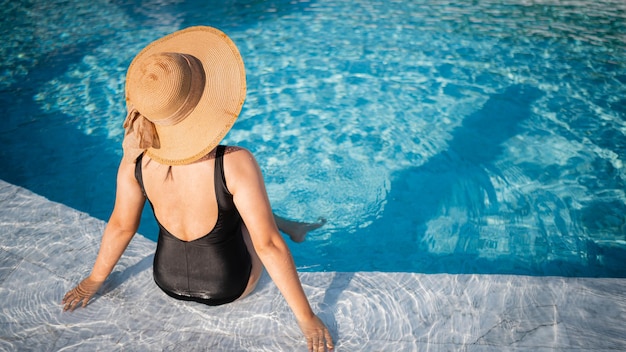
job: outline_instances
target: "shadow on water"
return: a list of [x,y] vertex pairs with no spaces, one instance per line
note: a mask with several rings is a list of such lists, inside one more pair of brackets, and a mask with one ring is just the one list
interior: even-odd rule
[[[480,110],[465,118],[462,125],[455,129],[447,150],[431,158],[421,166],[400,171],[394,175],[383,213],[374,220],[372,224],[358,233],[359,241],[366,241],[367,251],[374,251],[373,255],[376,259],[376,251],[395,250],[404,268],[418,268],[414,271],[429,273],[507,274],[537,275],[625,277],[626,273],[622,265],[617,265],[618,259],[626,256],[625,250],[603,248],[593,243],[578,243],[580,254],[571,261],[550,259],[550,249],[542,238],[533,239],[523,231],[512,232],[508,234],[484,233],[486,227],[480,223],[485,216],[498,214],[498,198],[488,172],[498,175],[493,163],[502,151],[502,143],[520,132],[524,121],[531,117],[531,104],[541,96],[542,92],[532,86],[514,85],[499,94],[492,95]],[[529,236],[521,242],[526,248],[512,248],[519,253],[526,250],[519,257],[513,253],[497,253],[498,240],[508,240],[507,236]],[[574,236],[563,227],[564,222],[558,209],[551,212],[560,231],[559,236]],[[388,271],[383,261],[376,270]],[[580,255],[587,256],[588,260],[580,261]],[[353,271],[359,271],[356,263]],[[529,253],[532,247],[536,253]],[[485,255],[485,249],[492,254]],[[538,243],[525,243],[533,240]]]

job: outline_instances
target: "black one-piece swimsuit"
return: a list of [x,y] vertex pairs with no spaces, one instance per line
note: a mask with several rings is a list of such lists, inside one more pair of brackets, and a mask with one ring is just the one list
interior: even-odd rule
[[[155,282],[166,294],[177,299],[194,301],[210,305],[219,305],[231,302],[240,297],[246,289],[252,268],[251,259],[242,235],[242,219],[233,202],[233,197],[226,187],[223,169],[224,146],[218,146],[215,159],[215,190],[218,207],[218,217],[216,225],[207,235],[192,241],[182,241],[166,230],[156,218],[160,230],[153,265],[153,274]],[[135,176],[148,200],[143,183],[141,162],[143,154],[136,160]]]

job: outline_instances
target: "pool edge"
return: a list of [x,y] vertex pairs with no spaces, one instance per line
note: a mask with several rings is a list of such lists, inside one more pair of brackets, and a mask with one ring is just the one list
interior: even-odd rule
[[[155,243],[140,235],[136,236],[100,294],[87,308],[71,313],[62,312],[59,302],[63,293],[90,271],[105,223],[59,203],[52,202],[25,189],[0,180],[0,259],[0,296],[5,297],[1,305],[3,314],[0,318],[0,349],[70,350],[79,349],[128,350],[238,350],[253,351],[306,349],[290,310],[267,275],[263,276],[258,288],[250,297],[227,306],[211,307],[173,300],[158,290],[152,281],[151,258]],[[598,278],[535,277],[502,275],[467,275],[364,272],[299,273],[305,289],[314,308],[327,323],[337,341],[337,350],[384,350],[392,345],[394,350],[498,350],[513,348],[517,350],[626,350],[624,319],[626,315],[626,279]]]

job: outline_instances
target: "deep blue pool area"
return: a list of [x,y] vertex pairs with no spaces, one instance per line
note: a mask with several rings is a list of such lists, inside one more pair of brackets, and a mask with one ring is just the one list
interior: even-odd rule
[[[575,1],[541,0],[327,1],[174,1],[35,1],[3,2],[0,51],[0,102],[3,122],[0,126],[0,178],[106,221],[113,205],[117,164],[121,156],[124,76],[132,57],[152,40],[190,25],[212,25],[226,32],[240,48],[247,70],[248,96],[241,116],[223,143],[240,145],[253,151],[263,170],[273,207],[279,215],[306,221],[327,218],[327,224],[300,244],[290,243],[299,271],[364,271],[626,277],[626,14],[626,4],[621,0]],[[155,240],[156,227],[147,206],[140,233]]]

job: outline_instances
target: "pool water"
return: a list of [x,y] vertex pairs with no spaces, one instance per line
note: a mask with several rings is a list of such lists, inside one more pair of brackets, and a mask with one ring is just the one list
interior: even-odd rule
[[[214,25],[229,34],[241,50],[247,70],[248,95],[242,114],[224,143],[243,145],[255,154],[263,170],[273,207],[279,215],[306,221],[327,218],[327,224],[300,244],[290,243],[298,268],[304,271],[361,271],[509,274],[611,277],[626,277],[626,5],[622,0],[577,1],[443,1],[198,1],[69,1],[3,1],[0,96],[3,123],[0,127],[0,178],[106,220],[113,205],[116,166],[121,156],[124,75],[131,58],[151,40],[190,25]],[[155,240],[156,227],[147,209],[139,232]]]

